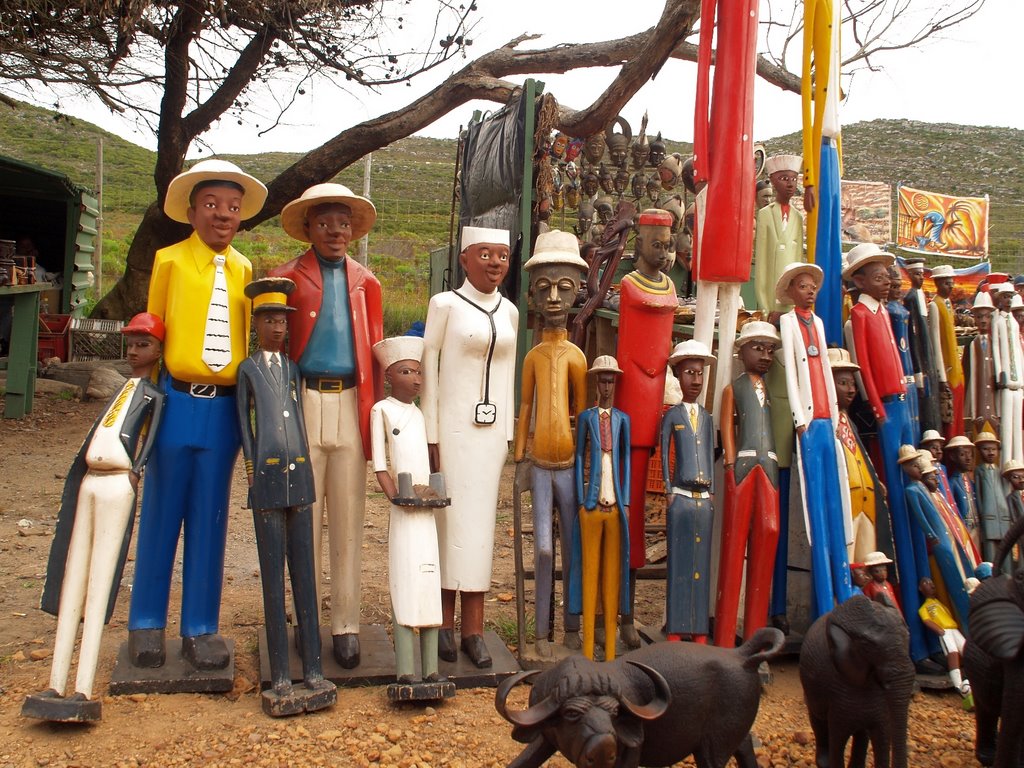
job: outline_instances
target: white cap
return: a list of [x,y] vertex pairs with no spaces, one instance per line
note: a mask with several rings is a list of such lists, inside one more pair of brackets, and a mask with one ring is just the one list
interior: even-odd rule
[[988,291],[979,291],[976,296],[971,310],[987,309],[994,310],[994,305]]
[[859,243],[846,254],[846,265],[841,273],[844,280],[850,280],[857,271],[870,263],[877,262],[890,266],[894,263],[895,257],[882,249],[874,243]]
[[372,350],[382,369],[386,370],[393,364],[402,360],[410,360],[421,361],[424,347],[423,337],[411,336],[399,336],[385,339],[374,344]]
[[480,243],[489,243],[500,244],[510,248],[510,231],[503,229],[467,226],[462,229],[460,252],[471,246]]
[[1019,308],[1024,308],[1024,297],[1017,293],[1011,298],[1010,308],[1011,310]]
[[715,357],[704,343],[693,339],[689,339],[678,344],[674,348],[671,355],[668,360],[668,364],[673,367],[682,360],[694,358],[703,360],[707,363],[714,361]]
[[765,171],[769,176],[774,173],[780,171],[788,171],[796,173],[800,173],[802,169],[802,156],[791,154],[778,154],[767,158],[765,162]]
[[775,287],[776,300],[782,304],[789,305],[793,304],[787,293],[792,282],[798,274],[806,273],[811,274],[816,284],[820,287],[822,283],[824,275],[821,267],[812,263],[794,262],[789,264],[784,268],[777,281]]
[[773,325],[767,322],[751,320],[745,323],[740,330],[735,342],[737,349],[749,342],[754,341],[763,341],[772,342],[778,344],[781,340],[778,332]]
[[990,292],[1001,293],[1011,293],[1015,291],[1015,290],[1011,282],[1003,282],[998,284],[990,286],[989,289]]
[[863,565],[866,567],[870,567],[876,565],[887,564],[891,564],[894,562],[881,551],[875,551],[867,553]]
[[936,441],[940,441],[944,443],[945,439],[941,433],[933,429],[929,429],[923,433],[919,442],[919,445],[929,442]]
[[954,277],[955,275],[952,265],[940,265],[933,268],[931,272],[931,276],[933,279],[937,278]]
[[585,271],[590,267],[585,260],[580,257],[578,240],[574,234],[558,230],[550,230],[539,235],[535,242],[532,256],[522,267],[528,271],[540,266],[550,264],[562,264],[576,267]]

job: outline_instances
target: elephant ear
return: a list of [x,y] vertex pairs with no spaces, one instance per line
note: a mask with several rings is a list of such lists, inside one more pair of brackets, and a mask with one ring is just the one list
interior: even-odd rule
[[1008,599],[992,599],[979,604],[972,601],[969,619],[970,633],[970,641],[995,658],[1004,661],[1015,659],[1024,647],[1024,613],[1016,602]]
[[835,666],[844,679],[855,687],[866,687],[872,667],[866,660],[861,658],[856,651],[854,639],[840,626],[829,619],[826,624],[826,633],[831,658]]

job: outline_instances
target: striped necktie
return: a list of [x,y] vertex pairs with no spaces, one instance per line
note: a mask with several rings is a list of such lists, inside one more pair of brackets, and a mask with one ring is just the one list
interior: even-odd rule
[[217,255],[213,258],[216,269],[207,315],[204,334],[202,360],[213,372],[219,372],[231,362],[231,340],[228,295],[224,265],[227,259],[222,255]]

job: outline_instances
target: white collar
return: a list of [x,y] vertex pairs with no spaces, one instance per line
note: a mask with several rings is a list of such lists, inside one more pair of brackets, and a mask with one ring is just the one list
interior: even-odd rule
[[861,293],[858,299],[858,303],[862,304],[868,308],[873,313],[877,313],[882,306],[880,302],[867,294]]

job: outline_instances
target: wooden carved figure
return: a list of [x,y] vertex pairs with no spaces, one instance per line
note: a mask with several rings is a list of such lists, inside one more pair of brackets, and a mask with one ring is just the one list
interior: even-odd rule
[[998,438],[994,433],[985,431],[978,434],[975,440],[979,460],[974,470],[974,476],[981,533],[981,554],[984,561],[994,562],[999,545],[1009,528],[1011,521],[1010,512],[1000,473],[999,450],[1000,446]]
[[[573,531],[573,568],[569,591],[569,613],[582,613],[582,651],[589,658],[594,659],[596,608],[599,589],[603,608],[605,637],[604,658],[609,661],[615,658],[615,631],[619,610],[628,604],[629,519],[628,514],[630,471],[630,424],[628,415],[612,406],[617,380],[623,374],[613,356],[599,356],[589,371],[595,376],[598,399],[597,406],[583,411],[577,418],[575,478],[579,512]],[[589,457],[589,475],[586,469]]]
[[[898,463],[900,445],[912,444],[917,436],[912,429],[906,396],[907,381],[887,310],[881,302],[888,298],[890,282],[888,270],[895,258],[872,243],[861,243],[847,254],[847,266],[843,273],[844,279],[852,279],[860,295],[851,312],[853,347],[851,354],[858,362],[867,400],[877,421],[884,473],[887,482],[890,517],[903,605],[915,605],[917,600],[916,587],[919,578],[915,564],[913,538],[903,489],[904,477]],[[924,630],[914,612],[907,616],[911,639],[911,657],[916,660],[927,657]]]
[[772,324],[750,320],[743,327],[736,341],[743,372],[722,392],[721,439],[724,452],[725,498],[722,527],[722,541],[715,612],[715,646],[732,647],[735,641],[738,606],[745,558],[747,563],[743,637],[748,638],[767,623],[772,574],[779,529],[778,473],[771,423],[771,403],[764,377],[773,363],[775,350],[781,339]]
[[884,595],[886,600],[894,606],[898,608],[900,604],[892,585],[888,580],[888,566],[894,562],[881,551],[869,552],[864,561],[864,567],[870,579],[862,588],[863,593],[871,599],[877,600],[879,595]]
[[774,200],[758,210],[756,220],[754,257],[755,261],[755,286],[758,309],[762,310],[766,317],[773,312],[781,313],[785,307],[775,299],[774,287],[784,268],[789,264],[803,260],[803,217],[800,211],[790,205],[791,198],[796,194],[802,162],[800,155],[782,154],[769,157],[764,165],[770,181],[769,201],[774,188]]
[[671,213],[658,209],[647,209],[639,215],[636,242],[636,269],[622,278],[620,291],[619,324],[616,358],[623,372],[616,388],[615,405],[630,417],[631,467],[629,510],[630,516],[630,598],[627,606],[623,606],[620,632],[627,647],[638,648],[641,641],[633,625],[633,603],[635,592],[636,570],[645,564],[644,517],[647,469],[657,438],[674,315],[678,303],[673,284],[661,269],[667,269],[672,246]]
[[443,612],[438,651],[440,658],[454,662],[457,657],[454,630],[456,598],[461,591],[461,648],[478,668],[491,667],[492,659],[483,639],[483,608],[485,594],[490,586],[495,524],[501,471],[507,457],[509,440],[513,440],[515,355],[518,320],[518,309],[498,291],[509,269],[509,231],[479,227],[463,227],[459,260],[467,276],[460,288],[438,294],[430,299],[424,336],[422,407],[433,469],[444,473],[452,504],[437,515]]
[[[1003,464],[1001,473],[1005,482],[1010,486],[1010,490],[1006,497],[1011,523],[1015,522],[1024,517],[1024,462],[1011,459]],[[1019,555],[1015,551],[1014,564],[1018,565],[1020,561]]]
[[947,439],[963,432],[964,375],[955,330],[954,312],[950,298],[954,284],[954,271],[950,265],[940,265],[932,269],[932,276],[936,289],[936,294],[929,306],[929,331],[932,339],[940,396],[940,415]]
[[964,348],[962,362],[966,384],[964,411],[965,424],[970,426],[972,434],[976,436],[984,431],[997,432],[999,428],[997,386],[994,362],[992,328],[995,309],[989,292],[979,291],[975,298],[971,313],[975,322],[976,334]]
[[[159,316],[141,312],[123,328],[131,376],[90,430],[67,474],[47,569],[40,608],[58,617],[49,688],[26,698],[21,714],[43,720],[81,722],[101,719],[101,701],[92,697],[103,627],[112,614],[128,552],[139,480],[159,432],[165,395],[150,379],[160,359],[166,330]],[[65,695],[76,635],[84,617],[75,689],[69,697]]]
[[[379,484],[391,503],[388,537],[388,577],[392,608],[397,684],[388,688],[391,699],[435,699],[454,695],[454,684],[448,682],[438,673],[438,637],[442,619],[440,565],[435,513],[449,502],[437,487],[440,476],[431,476],[424,418],[414,402],[422,387],[421,360],[424,346],[421,337],[402,336],[382,340],[374,345],[373,352],[390,387],[390,396],[375,404],[371,412],[372,464]],[[418,629],[422,674],[415,674],[414,651]]]
[[921,433],[918,393],[910,344],[910,312],[902,302],[903,294],[899,269],[894,263],[888,267],[889,287],[886,295],[885,304],[904,377],[906,393],[906,406],[912,437],[917,438]]
[[[540,340],[525,356],[521,377],[521,404],[513,449],[515,462],[528,460],[530,464],[534,537],[536,648],[541,657],[551,656],[549,641],[554,555],[553,507],[558,506],[562,573],[567,576],[572,569],[571,533],[576,524],[577,504],[574,467],[575,450],[571,419],[586,408],[586,356],[567,336],[566,322],[587,264],[580,256],[577,238],[571,233],[554,230],[538,235],[531,258],[523,265],[530,276],[529,295],[530,308],[540,317]],[[571,613],[566,600],[563,615],[564,643],[571,650],[580,650],[579,616]],[[535,424],[532,445],[527,447],[531,421]]]
[[928,304],[926,295],[923,290],[924,276],[924,257],[906,257],[904,263],[911,286],[902,299],[909,313],[909,335],[912,371],[904,371],[909,375],[913,374],[918,394],[920,425],[921,431],[941,429],[939,398],[939,383],[932,340],[928,327]]
[[870,456],[862,442],[848,410],[858,392],[854,374],[860,367],[851,361],[849,353],[843,348],[833,348],[828,351],[839,411],[839,423],[837,435],[845,462],[850,496],[853,540],[848,549],[848,557],[853,561],[863,563],[870,552],[876,551],[885,544],[883,548],[891,551],[891,535],[884,487],[878,477]]
[[[238,367],[237,411],[260,565],[271,687],[261,693],[263,711],[273,717],[316,711],[335,704],[336,686],[323,678],[315,585],[312,510],[315,492],[304,423],[299,369],[282,351],[288,327],[288,296],[296,286],[288,278],[265,278],[251,282],[244,292],[253,301],[253,315],[259,349]],[[294,598],[303,670],[303,688],[294,689],[290,677],[284,576],[286,561]]]
[[794,309],[779,318],[788,395],[798,446],[798,462],[811,551],[814,594],[813,614],[817,617],[830,611],[836,602],[842,603],[852,595],[847,549],[850,540],[849,491],[845,476],[845,463],[840,456],[836,438],[839,416],[835,390],[826,352],[824,326],[812,310],[822,276],[820,266],[796,263],[785,268],[776,285],[776,296],[780,302],[794,305]]
[[975,548],[981,552],[980,523],[977,505],[976,487],[972,475],[974,467],[975,445],[963,435],[952,438],[945,446],[945,458],[949,473],[949,480],[956,508],[968,531]]
[[685,637],[699,643],[706,643],[709,628],[714,478],[714,432],[711,414],[697,402],[703,391],[705,368],[716,359],[704,344],[694,339],[677,344],[668,361],[681,387],[683,400],[664,414],[661,427],[661,450],[663,478],[668,499],[666,541],[668,552],[666,595],[666,632],[670,639],[679,640]]
[[329,538],[332,654],[341,667],[353,668],[360,663],[359,625],[362,534],[365,515],[365,465],[371,453],[369,416],[372,405],[383,397],[383,378],[370,350],[383,336],[383,310],[380,284],[371,272],[347,255],[348,246],[367,234],[377,220],[374,204],[340,184],[328,183],[311,186],[281,211],[281,226],[292,238],[310,246],[303,255],[271,270],[270,275],[289,278],[297,284],[288,301],[297,311],[289,315],[289,352],[304,378],[302,395],[316,494],[313,504],[315,568],[318,596],[322,594],[321,540],[325,523]]
[[993,319],[992,336],[993,360],[997,389],[999,394],[1000,437],[1003,456],[1008,459],[1024,460],[1024,444],[1022,440],[1022,404],[1024,400],[1024,351],[1021,346],[1019,326],[1011,311],[1012,298],[1015,294],[1011,283],[1003,283],[992,288],[997,311]]
[[241,221],[254,217],[261,209],[268,193],[263,184],[228,161],[206,159],[170,181],[163,209],[172,220],[189,223],[194,230],[190,238],[156,252],[149,288],[147,310],[161,318],[166,328],[163,387],[166,395],[165,425],[157,435],[139,521],[136,565],[129,616],[129,661],[138,668],[163,667],[166,658],[165,637],[171,577],[179,535],[183,534],[183,578],[180,627],[182,656],[199,670],[225,670],[231,658],[227,643],[218,632],[231,477],[240,442],[234,394],[239,364],[248,356],[250,313],[244,289],[251,279],[251,263],[230,245]]

